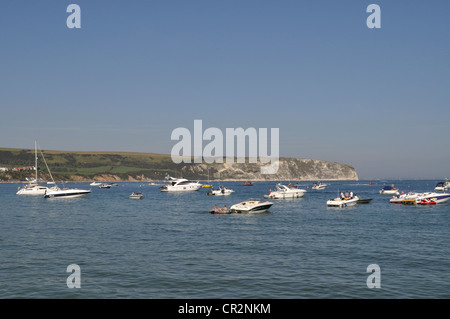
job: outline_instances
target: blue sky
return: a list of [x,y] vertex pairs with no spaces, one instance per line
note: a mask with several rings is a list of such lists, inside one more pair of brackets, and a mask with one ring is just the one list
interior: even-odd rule
[[[0,147],[33,148],[35,138],[44,149],[92,151],[97,150],[169,153],[176,142],[170,140],[171,131],[178,127],[193,129],[194,119],[203,119],[203,127],[280,128],[280,156],[322,159],[354,165],[361,178],[424,178],[441,179],[450,176],[449,120],[450,116],[450,1],[362,1],[358,0],[322,1],[267,1],[261,0],[211,1],[81,1],[22,1],[4,0],[0,5]],[[381,6],[381,29],[368,29],[366,8],[371,2]],[[81,6],[81,29],[68,29],[66,8],[72,2]]]

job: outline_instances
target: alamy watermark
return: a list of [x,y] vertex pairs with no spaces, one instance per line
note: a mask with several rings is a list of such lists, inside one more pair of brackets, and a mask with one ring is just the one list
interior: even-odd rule
[[[172,147],[171,154],[172,161],[177,164],[182,163],[245,163],[247,158],[249,163],[259,163],[263,164],[260,169],[261,174],[276,174],[279,167],[279,128],[270,128],[270,155],[268,144],[268,128],[260,128],[257,130],[253,127],[245,129],[241,128],[226,128],[225,135],[219,128],[211,127],[203,131],[203,124],[202,120],[194,120],[194,129],[192,135],[190,130],[186,128],[180,127],[173,130],[170,139],[180,141]],[[210,142],[203,147],[203,141],[208,141]]]

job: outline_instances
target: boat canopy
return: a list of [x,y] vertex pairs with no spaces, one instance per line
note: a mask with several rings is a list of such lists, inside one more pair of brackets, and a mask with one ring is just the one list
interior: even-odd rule
[[393,190],[394,189],[393,186],[385,186],[384,185],[383,190]]

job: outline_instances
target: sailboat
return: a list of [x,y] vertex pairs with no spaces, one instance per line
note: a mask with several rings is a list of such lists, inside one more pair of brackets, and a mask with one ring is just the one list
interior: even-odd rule
[[35,139],[35,178],[33,179],[26,179],[28,180],[28,184],[21,188],[19,186],[19,188],[16,194],[19,195],[45,195],[45,194],[49,188],[49,187],[38,185],[37,180],[38,182],[38,171],[37,162],[38,158],[37,153],[37,142]]
[[208,184],[204,184],[203,183],[202,188],[212,188],[212,186],[213,185],[209,184],[210,183],[209,174],[209,167],[208,169]]

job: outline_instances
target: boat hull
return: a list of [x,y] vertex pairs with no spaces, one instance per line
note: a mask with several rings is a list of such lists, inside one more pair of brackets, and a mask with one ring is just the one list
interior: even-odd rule
[[46,198],[77,198],[82,197],[90,193],[92,191],[88,190],[85,190],[71,189],[69,190],[61,190],[48,192],[43,196]]
[[252,201],[247,201],[249,202],[244,202],[237,204],[234,205],[230,207],[230,212],[239,213],[260,213],[267,212],[273,204],[274,203],[268,202],[261,202],[257,203]]
[[358,201],[358,198],[352,198],[354,199],[344,200],[338,199],[334,199],[327,201],[327,206],[330,207],[336,207],[341,208],[350,207],[356,205]]

